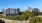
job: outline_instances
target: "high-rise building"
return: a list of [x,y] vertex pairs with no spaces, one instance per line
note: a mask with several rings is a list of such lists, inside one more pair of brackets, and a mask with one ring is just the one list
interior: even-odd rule
[[20,9],[18,8],[15,9],[11,8],[6,8],[8,9],[3,9],[3,16],[15,15],[20,13]]

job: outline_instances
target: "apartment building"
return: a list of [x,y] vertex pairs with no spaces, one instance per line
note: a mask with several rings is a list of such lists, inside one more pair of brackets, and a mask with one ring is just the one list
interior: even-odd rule
[[18,8],[7,8],[3,9],[3,16],[8,16],[15,15],[20,13],[20,9]]

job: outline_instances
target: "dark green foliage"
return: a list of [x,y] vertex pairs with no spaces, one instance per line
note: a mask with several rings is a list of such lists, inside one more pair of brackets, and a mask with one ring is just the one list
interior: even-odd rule
[[29,23],[38,23],[42,22],[41,18],[39,17],[31,17]]
[[14,20],[19,20],[20,16],[18,15],[16,16],[14,16]]
[[21,21],[25,19],[25,16],[21,15],[19,20],[21,20]]
[[38,15],[42,15],[42,12],[38,12]]
[[41,21],[41,19],[39,18],[40,23]]
[[24,20],[28,20],[29,17],[25,15],[23,15],[17,16],[19,15],[13,17],[15,18],[13,19],[18,20],[22,20],[20,21]]
[[20,15],[24,12],[20,12],[19,15]]
[[33,14],[37,16],[39,11],[39,9],[38,8],[34,8],[32,11],[32,15]]
[[25,15],[25,20],[28,20],[29,18],[29,16],[27,15]]
[[35,16],[39,15],[38,14],[38,12],[30,12]]
[[5,22],[0,19],[0,23],[5,23]]

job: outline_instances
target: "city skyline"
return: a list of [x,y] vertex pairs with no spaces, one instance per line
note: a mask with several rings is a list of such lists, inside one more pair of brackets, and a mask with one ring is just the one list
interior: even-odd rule
[[27,10],[29,5],[31,8],[37,8],[41,10],[42,10],[42,0],[0,0],[0,10],[1,12],[3,8],[20,8],[21,11]]

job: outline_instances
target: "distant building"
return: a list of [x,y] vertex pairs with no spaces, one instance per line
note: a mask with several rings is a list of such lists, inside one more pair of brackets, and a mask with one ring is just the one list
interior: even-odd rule
[[18,8],[15,9],[11,8],[5,8],[7,9],[3,9],[3,16],[7,16],[19,14],[20,13],[20,9]]
[[38,8],[34,8],[32,11],[38,12],[39,11]]
[[29,5],[28,9],[29,13],[31,11],[31,7]]

